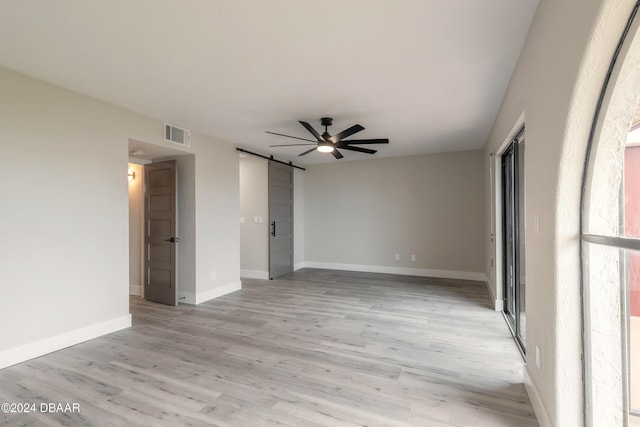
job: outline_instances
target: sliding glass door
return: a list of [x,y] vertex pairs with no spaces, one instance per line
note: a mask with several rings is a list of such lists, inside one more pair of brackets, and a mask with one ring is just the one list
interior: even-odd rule
[[504,269],[503,273],[504,293],[504,314],[521,349],[524,354],[526,345],[526,316],[525,293],[525,225],[524,216],[525,212],[524,191],[524,127],[511,142],[502,155],[502,208]]

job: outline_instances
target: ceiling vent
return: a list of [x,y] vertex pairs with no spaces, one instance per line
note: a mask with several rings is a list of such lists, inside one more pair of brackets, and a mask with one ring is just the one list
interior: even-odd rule
[[190,146],[190,130],[182,128],[169,124],[165,123],[165,140],[171,142],[179,144],[186,146]]

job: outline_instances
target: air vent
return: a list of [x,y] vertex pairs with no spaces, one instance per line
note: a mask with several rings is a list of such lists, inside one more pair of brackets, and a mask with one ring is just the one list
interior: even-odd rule
[[179,144],[186,146],[190,146],[190,130],[182,128],[169,124],[165,123],[165,140],[171,142]]

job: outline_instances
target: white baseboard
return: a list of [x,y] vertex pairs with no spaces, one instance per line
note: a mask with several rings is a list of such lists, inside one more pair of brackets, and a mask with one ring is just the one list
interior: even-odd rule
[[130,284],[129,289],[129,295],[141,296],[142,295],[141,290],[142,290],[140,285],[136,285]]
[[503,311],[503,300],[501,299],[497,299],[491,282],[488,280],[485,281],[491,299],[494,303],[494,310],[498,312],[499,312]]
[[307,267],[307,263],[305,262],[302,262],[294,264],[294,271],[300,270],[301,269]]
[[351,264],[329,263],[308,261],[304,263],[304,267],[313,268],[351,271],[381,273],[414,276],[444,278],[464,280],[470,280],[486,282],[487,278],[485,273],[477,272],[470,272],[428,269],[386,266],[363,265]]
[[180,303],[184,303],[194,305],[196,304],[196,297],[194,293],[188,292],[180,292],[179,290],[178,295],[178,302]]
[[525,364],[523,375],[524,385],[539,425],[541,427],[552,427],[549,417],[539,394],[536,387],[531,378],[528,372],[527,366]]
[[219,287],[217,287],[211,290],[199,293],[197,293],[195,300],[195,304],[199,304],[219,297],[242,289],[242,285],[240,281],[238,282],[232,283]]
[[0,369],[35,358],[68,347],[114,332],[131,327],[131,314],[123,316],[103,322],[91,325],[75,330],[0,352]]
[[251,270],[240,270],[240,277],[242,277],[254,279],[258,279],[269,280],[269,272],[267,271]]

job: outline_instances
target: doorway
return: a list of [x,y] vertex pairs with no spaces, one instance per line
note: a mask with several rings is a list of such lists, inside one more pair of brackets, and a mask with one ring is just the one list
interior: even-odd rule
[[[150,299],[154,297],[147,292],[145,284],[148,272],[145,266],[147,255],[146,247],[145,206],[145,194],[149,188],[150,181],[144,169],[168,161],[175,162],[175,194],[175,232],[160,240],[180,237],[180,241],[165,243],[174,246],[175,278],[172,285],[177,293],[177,300],[168,302],[173,306],[177,302],[196,304],[195,269],[195,197],[195,154],[171,146],[145,142],[129,139],[129,150],[129,247],[130,295]],[[162,248],[162,254],[167,255],[167,248]]]
[[270,160],[268,166],[268,180],[269,222],[270,226],[269,243],[269,277],[272,279],[294,271],[293,257],[293,168]]
[[518,132],[508,145],[502,155],[501,165],[502,191],[502,204],[503,268],[503,312],[512,333],[522,353],[526,355],[526,314],[525,291],[525,217],[524,156],[524,126]]

